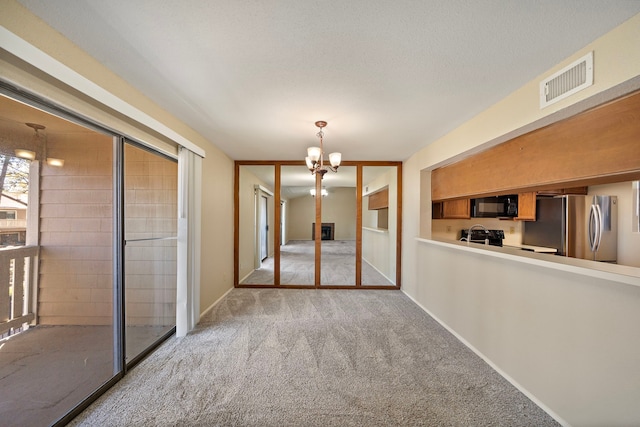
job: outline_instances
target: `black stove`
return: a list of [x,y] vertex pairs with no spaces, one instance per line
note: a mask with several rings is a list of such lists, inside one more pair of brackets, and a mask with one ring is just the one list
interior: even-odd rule
[[[498,246],[503,246],[504,232],[503,230],[490,230],[484,229],[474,228],[471,233],[471,237],[470,242],[475,243],[485,244],[487,239],[489,245]],[[468,235],[468,229],[461,229],[461,235],[460,240],[467,241]]]

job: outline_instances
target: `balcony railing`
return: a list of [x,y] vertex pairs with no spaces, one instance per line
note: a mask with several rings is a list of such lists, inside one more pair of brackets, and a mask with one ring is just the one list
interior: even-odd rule
[[36,318],[37,302],[37,263],[39,254],[39,246],[23,246],[16,248],[6,248],[0,249],[0,336],[11,333],[12,329],[16,329],[33,322]]
[[27,221],[25,220],[4,219],[0,219],[0,231],[13,230],[19,229],[22,230],[26,230],[27,225]]

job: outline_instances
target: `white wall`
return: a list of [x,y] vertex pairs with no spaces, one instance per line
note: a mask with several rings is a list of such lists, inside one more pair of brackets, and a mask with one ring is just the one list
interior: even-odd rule
[[[409,158],[403,166],[403,290],[473,347],[506,376],[562,422],[573,425],[640,425],[640,413],[637,403],[640,399],[640,370],[637,365],[640,358],[640,318],[640,276],[605,275],[587,270],[560,270],[544,265],[533,266],[511,259],[499,258],[487,250],[480,254],[416,240],[419,235],[430,238],[431,201],[430,196],[430,170],[485,147],[493,141],[577,102],[586,99],[640,75],[640,15],[637,15],[482,113]],[[539,109],[537,93],[539,80],[592,50],[595,57],[595,82],[593,86],[544,110]],[[485,275],[471,275],[475,271],[491,272]]]
[[288,206],[287,211],[287,221],[286,225],[287,229],[287,241],[292,240],[311,240],[311,225],[315,220],[315,199],[310,196],[303,196],[289,199],[287,203]]
[[233,227],[228,224],[233,224],[234,202],[234,166],[232,161],[225,155],[218,152],[210,147],[207,151],[207,157],[202,160],[202,191],[201,252],[201,270],[200,309],[202,313],[233,287],[234,267],[234,234]]
[[[483,250],[468,251],[421,242],[416,245],[418,264],[416,272],[419,279],[419,289],[412,295],[437,318],[484,355],[491,363],[526,389],[535,400],[573,426],[637,425],[640,418],[640,372],[638,365],[640,350],[637,341],[640,318],[640,287],[618,282],[584,275],[519,262],[515,256],[510,259],[498,258]],[[484,278],[477,272],[488,272]]]
[[335,223],[334,240],[355,240],[356,234],[356,187],[333,187],[328,189],[329,195],[322,198],[322,222],[331,223]]

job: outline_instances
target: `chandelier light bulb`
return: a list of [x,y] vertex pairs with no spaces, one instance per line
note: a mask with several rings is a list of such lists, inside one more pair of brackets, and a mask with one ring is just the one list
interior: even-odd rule
[[307,157],[305,158],[305,162],[312,175],[318,174],[322,179],[329,170],[335,173],[340,165],[341,159],[341,153],[336,152],[329,154],[329,161],[330,165],[325,166],[324,161],[323,139],[324,135],[323,128],[327,125],[327,121],[318,121],[314,123],[319,129],[316,135],[320,141],[320,147],[309,147],[307,150]]
[[341,162],[341,153],[337,152],[335,152],[329,154],[329,158],[331,166],[335,168],[339,167],[339,166]]
[[306,157],[305,158],[306,165],[311,171],[314,167],[314,163],[308,156]]
[[[327,192],[326,188],[322,187],[321,192],[321,196],[324,197],[328,195],[328,190]],[[315,197],[316,195],[316,190],[317,189],[313,188],[309,190],[311,191],[310,192],[311,196]]]
[[321,156],[322,152],[322,151],[320,147],[310,147],[307,149],[307,153],[309,158],[312,162],[317,163]]

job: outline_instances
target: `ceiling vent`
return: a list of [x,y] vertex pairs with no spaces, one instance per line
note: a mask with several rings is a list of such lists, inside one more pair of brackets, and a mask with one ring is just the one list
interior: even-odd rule
[[573,94],[593,84],[593,52],[591,52],[545,79],[540,84],[540,109],[544,108]]

